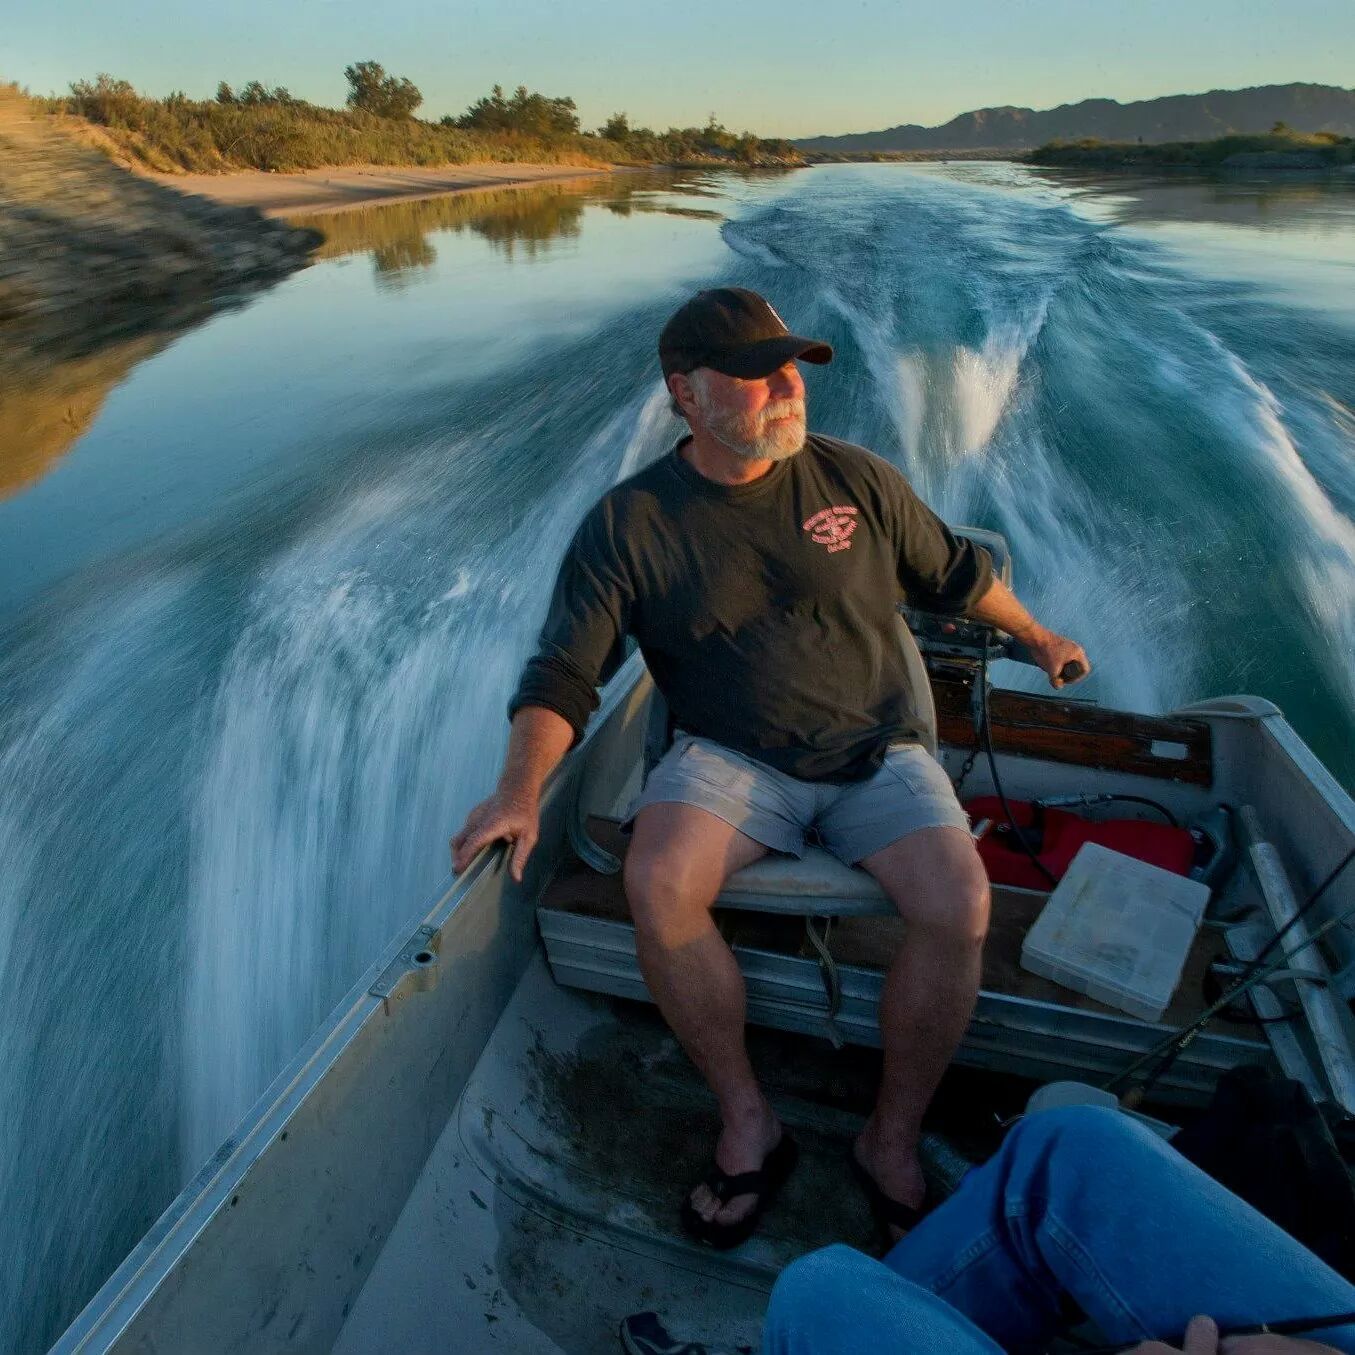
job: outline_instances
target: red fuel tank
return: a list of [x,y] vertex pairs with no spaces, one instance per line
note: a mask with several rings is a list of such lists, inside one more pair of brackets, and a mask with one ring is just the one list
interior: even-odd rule
[[[1196,843],[1188,830],[1157,822],[1133,819],[1111,819],[1094,822],[1066,810],[1037,807],[1027,802],[1009,800],[1013,817],[1041,862],[1055,879],[1061,879],[1082,844],[1092,841],[1115,851],[1181,875],[1188,875],[1195,861]],[[974,823],[989,819],[993,824],[976,845],[992,883],[1048,891],[1049,883],[1022,849],[1011,830],[999,797],[977,797],[964,805]]]

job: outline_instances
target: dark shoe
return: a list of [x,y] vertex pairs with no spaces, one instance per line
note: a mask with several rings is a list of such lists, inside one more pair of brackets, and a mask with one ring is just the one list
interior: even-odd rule
[[[731,1351],[694,1342],[681,1342],[673,1338],[664,1327],[655,1313],[646,1312],[625,1317],[620,1324],[619,1333],[622,1346],[628,1355],[733,1355]],[[747,1347],[740,1347],[739,1351],[747,1351]]]
[[857,1158],[854,1145],[847,1151],[852,1169],[867,1197],[881,1242],[888,1248],[900,1240],[894,1236],[890,1229],[899,1229],[906,1233],[912,1230],[934,1206],[929,1185],[922,1204],[917,1209],[887,1195]]
[[727,1250],[744,1242],[753,1234],[762,1215],[773,1202],[779,1190],[791,1173],[798,1159],[798,1148],[784,1129],[781,1138],[757,1170],[730,1175],[714,1164],[703,1180],[722,1206],[738,1196],[751,1194],[757,1197],[749,1213],[736,1222],[725,1224],[713,1219],[707,1222],[693,1207],[690,1190],[682,1202],[681,1215],[684,1228],[695,1237],[718,1250]]

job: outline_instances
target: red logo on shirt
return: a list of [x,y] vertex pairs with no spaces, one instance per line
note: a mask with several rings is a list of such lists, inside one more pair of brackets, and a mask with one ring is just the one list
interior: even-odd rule
[[856,520],[858,510],[855,506],[841,505],[820,510],[803,523],[803,530],[810,533],[814,542],[825,546],[828,553],[849,549],[851,545],[850,539],[858,524]]

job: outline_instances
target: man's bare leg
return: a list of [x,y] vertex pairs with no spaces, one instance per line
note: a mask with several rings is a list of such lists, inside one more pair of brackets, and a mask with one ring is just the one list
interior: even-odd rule
[[982,951],[989,915],[989,890],[985,872],[968,833],[950,826],[918,830],[859,863],[877,879],[908,925],[905,940],[886,977],[878,1015],[885,1057],[878,1102],[856,1145],[857,1157],[887,1196],[913,1208],[921,1205],[926,1190],[917,1153],[923,1115],[966,1029],[978,993]]
[[[726,877],[763,856],[767,849],[712,814],[689,804],[660,802],[646,806],[639,813],[625,861],[625,887],[634,923],[640,968],[650,992],[671,1029],[717,1098],[723,1128],[714,1153],[717,1165],[730,1175],[757,1169],[780,1138],[781,1128],[754,1076],[745,1047],[746,988],[735,959],[713,923],[710,910]],[[737,1196],[722,1207],[703,1183],[692,1194],[692,1204],[703,1218],[731,1224],[745,1216],[755,1203],[752,1196]]]

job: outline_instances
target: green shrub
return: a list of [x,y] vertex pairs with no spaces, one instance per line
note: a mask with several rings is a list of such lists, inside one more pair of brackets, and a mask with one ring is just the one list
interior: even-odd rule
[[347,103],[351,108],[380,117],[395,119],[412,118],[415,109],[423,102],[422,94],[410,80],[403,77],[388,76],[378,62],[362,61],[346,67],[344,74],[350,85]]
[[578,134],[581,127],[573,98],[548,96],[528,91],[526,86],[518,86],[511,99],[505,99],[502,86],[494,85],[490,94],[476,101],[454,124],[461,128],[490,132],[508,132],[537,137],[565,136]]
[[141,98],[130,82],[113,77],[101,71],[93,81],[78,81],[71,84],[71,99],[73,111],[93,122],[108,126],[125,125],[134,120],[148,101]]

